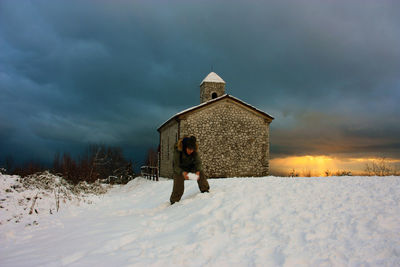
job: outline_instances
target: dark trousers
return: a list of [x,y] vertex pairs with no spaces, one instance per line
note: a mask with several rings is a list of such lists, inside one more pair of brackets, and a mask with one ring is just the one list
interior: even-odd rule
[[[180,201],[181,198],[184,192],[184,182],[185,180],[183,174],[178,175],[174,173],[173,178],[173,190],[170,199],[171,204]],[[197,180],[199,188],[201,192],[207,191],[210,188],[207,180],[203,172],[201,170],[200,175],[198,182]]]

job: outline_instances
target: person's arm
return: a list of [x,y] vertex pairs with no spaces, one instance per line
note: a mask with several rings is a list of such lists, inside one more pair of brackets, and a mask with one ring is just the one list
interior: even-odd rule
[[196,151],[195,158],[195,163],[194,161],[195,165],[196,173],[202,171],[202,163],[199,155]]

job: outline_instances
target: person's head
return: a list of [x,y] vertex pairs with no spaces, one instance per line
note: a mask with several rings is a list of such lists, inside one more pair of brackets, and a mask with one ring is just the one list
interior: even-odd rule
[[187,147],[186,150],[186,154],[191,155],[193,152],[195,150]]
[[191,155],[196,149],[196,138],[193,136],[189,136],[191,137],[186,137],[184,138],[182,144],[183,142],[183,150],[186,154]]

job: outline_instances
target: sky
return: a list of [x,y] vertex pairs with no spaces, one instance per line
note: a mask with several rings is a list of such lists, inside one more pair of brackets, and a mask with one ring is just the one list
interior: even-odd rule
[[148,148],[158,146],[158,127],[174,114],[199,103],[199,84],[209,72],[214,71],[226,81],[226,92],[266,112],[275,118],[271,125],[271,158],[277,160],[293,157],[328,157],[342,160],[383,157],[400,160],[400,18],[400,2],[367,0],[341,1],[294,0],[264,1],[153,1],[114,1],[0,0],[0,158],[9,155],[20,161],[34,159],[50,163],[55,152],[80,153],[89,143],[99,143],[122,147],[128,156],[137,161],[142,161]]

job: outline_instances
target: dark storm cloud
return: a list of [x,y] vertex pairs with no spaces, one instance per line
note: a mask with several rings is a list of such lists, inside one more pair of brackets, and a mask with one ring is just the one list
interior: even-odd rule
[[48,160],[52,150],[77,149],[88,142],[101,142],[143,152],[148,147],[158,145],[157,127],[175,113],[199,103],[199,84],[212,68],[227,82],[227,92],[271,114],[276,118],[271,125],[272,155],[344,153],[387,153],[399,155],[393,148],[398,147],[400,109],[396,106],[400,98],[400,28],[399,4],[395,1],[183,1],[14,1],[0,2],[0,111],[3,119],[0,124],[2,153],[15,152]]

